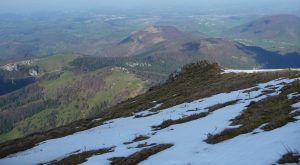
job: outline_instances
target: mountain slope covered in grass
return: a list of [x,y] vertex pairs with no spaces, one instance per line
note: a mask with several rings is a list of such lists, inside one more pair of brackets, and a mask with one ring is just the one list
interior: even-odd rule
[[[109,107],[129,98],[144,92],[151,84],[157,81],[152,76],[151,78],[143,77],[124,68],[112,67],[103,68],[88,72],[73,71],[71,66],[69,66],[69,62],[76,58],[70,55],[59,55],[38,59],[27,67],[33,66],[38,68],[39,72],[38,76],[27,78],[31,81],[26,84],[23,79],[22,86],[0,96],[0,142],[21,137],[33,133],[46,131],[53,128],[68,124],[74,121],[84,118],[91,117]],[[14,80],[15,76],[8,72],[5,82],[16,84],[19,80]],[[6,91],[9,84],[4,87]],[[28,73],[24,73],[26,78]],[[21,71],[14,71],[18,73]]]
[[[41,163],[66,164],[71,163],[100,164],[164,164],[172,162],[180,164],[226,164],[234,164],[242,162],[248,164],[271,164],[283,161],[287,163],[286,155],[296,155],[296,150],[300,147],[298,142],[299,135],[300,72],[290,70],[250,73],[226,73],[216,64],[210,64],[204,62],[184,66],[181,71],[171,75],[166,83],[152,88],[146,93],[123,102],[103,112],[96,117],[75,122],[70,125],[51,130],[47,132],[35,134],[24,138],[2,144],[0,149],[1,163],[15,163],[34,164]],[[289,163],[296,163],[300,160],[296,159]],[[64,148],[57,150],[63,143]],[[286,146],[292,150],[286,150]]]

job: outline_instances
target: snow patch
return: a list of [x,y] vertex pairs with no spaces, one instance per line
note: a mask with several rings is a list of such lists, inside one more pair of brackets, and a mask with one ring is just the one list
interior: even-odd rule
[[230,69],[224,70],[223,74],[224,73],[251,73],[266,72],[272,72],[285,71],[289,71],[287,70],[292,71],[300,71],[300,69],[296,68],[291,68],[293,69],[261,69],[245,70],[238,70]]
[[[290,146],[294,148],[300,148],[300,121],[290,123],[283,127],[270,131],[266,132],[256,129],[260,133],[255,134],[251,133],[241,135],[229,140],[213,145],[204,142],[208,133],[217,133],[227,128],[232,128],[230,120],[239,115],[253,101],[258,101],[268,97],[260,94],[271,85],[275,87],[275,91],[269,95],[276,95],[280,94],[280,89],[284,86],[283,83],[290,83],[300,79],[279,79],[257,85],[258,91],[244,92],[252,88],[214,95],[203,99],[196,100],[192,102],[180,104],[160,111],[142,118],[134,118],[134,116],[110,120],[99,126],[64,137],[45,141],[26,151],[20,152],[0,160],[0,164],[24,164],[22,165],[45,163],[68,156],[76,151],[79,153],[85,151],[116,146],[113,152],[90,157],[84,164],[110,164],[109,158],[116,157],[126,157],[142,149],[134,147],[138,144],[147,142],[149,144],[154,143],[158,144],[165,143],[172,143],[174,146],[150,157],[139,164],[143,165],[154,164],[160,165],[172,164],[176,165],[189,164],[247,164],[252,165],[255,159],[255,164],[262,165],[275,163],[281,154],[285,154],[285,146]],[[150,127],[161,124],[164,121],[170,119],[175,120],[185,116],[193,115],[195,112],[189,110],[197,110],[197,114],[203,112],[207,112],[207,107],[232,101],[237,99],[241,100],[235,104],[217,110],[202,118],[188,122],[171,126],[162,130],[154,131]],[[138,135],[146,135],[151,138],[127,145],[123,143],[131,140]],[[149,114],[151,109],[158,108],[162,104],[157,104],[152,108],[136,114]],[[292,105],[300,108],[300,103]]]

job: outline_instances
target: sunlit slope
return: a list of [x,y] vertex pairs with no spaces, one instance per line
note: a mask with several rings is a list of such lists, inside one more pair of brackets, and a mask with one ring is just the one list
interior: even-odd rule
[[[17,138],[31,133],[43,131],[56,127],[64,125],[83,118],[90,117],[100,112],[108,107],[124,100],[125,99],[136,96],[144,91],[146,87],[146,81],[127,71],[120,68],[109,68],[87,73],[75,73],[71,71],[64,71],[60,73],[48,80],[42,80],[27,87],[10,94],[2,96],[1,103],[1,116],[3,119],[2,127],[3,129],[1,137],[0,135],[1,142],[11,139]],[[23,93],[22,95],[18,96],[18,93]],[[18,98],[18,100],[14,100],[14,98]]]
[[[258,164],[291,163],[300,162],[296,152],[299,147],[299,120],[300,96],[299,71],[284,70],[276,72],[244,73],[225,73],[215,64],[209,64],[205,62],[185,66],[180,73],[174,73],[166,83],[151,90],[144,94],[121,103],[99,116],[89,120],[82,120],[67,126],[8,143],[2,145],[0,162],[6,164],[18,163],[29,164],[48,163],[67,164],[71,163],[80,164],[114,164],[118,165],[145,164],[168,164],[172,162],[180,164],[230,164],[240,163],[251,165],[254,161]],[[66,147],[58,149],[62,144]],[[4,157],[13,153],[17,154]],[[205,84],[209,83],[210,87]]]

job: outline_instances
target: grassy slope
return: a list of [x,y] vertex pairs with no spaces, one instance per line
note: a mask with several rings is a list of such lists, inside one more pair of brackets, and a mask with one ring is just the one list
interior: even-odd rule
[[292,105],[299,102],[300,97],[293,97],[292,99],[288,99],[288,95],[292,93],[297,93],[300,89],[300,85],[299,81],[294,82],[294,83],[287,85],[280,90],[280,94],[276,96],[270,96],[264,99],[257,102],[252,102],[248,105],[247,109],[243,111],[240,115],[231,120],[231,126],[237,126],[239,127],[225,129],[221,132],[214,135],[209,133],[206,142],[210,144],[215,144],[226,140],[231,139],[242,134],[249,133],[259,128],[265,131],[269,131],[283,126],[290,122],[296,121],[296,116],[299,116],[300,112],[293,112],[294,109]]
[[60,87],[64,86],[73,81],[75,81],[80,78],[80,75],[75,75],[73,72],[69,71],[64,71],[60,76],[58,79],[46,81],[42,81],[40,84],[40,86],[45,90],[46,96],[47,94],[50,98],[51,96],[55,97],[54,94],[55,96],[54,92]]
[[59,54],[57,55],[50,56],[43,58],[41,58],[38,62],[37,60],[36,64],[40,69],[41,67],[44,72],[48,72],[59,71],[63,69],[63,68],[68,66],[70,62],[74,60],[75,58],[79,57],[79,55],[73,54]]
[[129,92],[129,97],[135,96],[139,93],[140,93],[143,88],[144,84],[139,78],[135,77],[135,75],[127,73],[125,73],[121,71],[115,71],[109,76],[105,78],[105,81],[109,88],[109,89],[104,90],[103,92],[99,92],[92,98],[88,100],[88,104],[92,106],[98,104],[96,103],[106,101],[110,102],[114,100],[116,98],[123,93]]
[[[136,77],[136,75],[118,70],[113,70],[108,73],[103,75],[104,82],[105,82],[104,86],[100,89],[93,89],[93,88],[81,91],[82,90],[78,89],[78,97],[74,96],[74,100],[72,100],[60,105],[56,108],[45,109],[38,113],[17,123],[14,129],[7,133],[0,135],[0,142],[20,137],[34,132],[45,131],[51,128],[61,126],[69,123],[73,121],[88,117],[94,113],[92,109],[100,103],[106,102],[108,106],[115,104],[127,98],[133,97],[143,92],[146,82]],[[108,71],[99,70],[86,74],[76,74],[70,71],[66,71],[62,73],[58,79],[46,81],[42,81],[40,85],[44,90],[46,98],[52,98],[54,99],[58,97],[58,91],[63,89],[64,87],[75,86],[76,82],[80,82],[90,76],[96,76],[102,72],[106,72]],[[88,106],[84,108],[78,106],[77,99],[82,97],[87,101]],[[94,93],[90,92],[92,90],[96,90]]]
[[[49,139],[60,137],[97,126],[110,119],[132,115],[132,113],[144,110],[154,106],[158,103],[164,103],[159,109],[162,109],[183,103],[210,96],[215,94],[252,87],[259,83],[268,82],[268,81],[282,77],[299,77],[300,73],[295,71],[288,71],[267,73],[239,74],[219,74],[220,70],[216,65],[207,65],[199,63],[201,64],[185,66],[181,74],[174,79],[170,79],[167,83],[157,87],[151,88],[150,91],[137,97],[130,99],[110,108],[106,111],[89,119],[83,119],[62,127],[47,131],[48,132],[34,134],[21,139],[4,143],[0,145],[0,157],[13,153],[24,150],[32,146],[36,143]],[[100,117],[103,120],[93,120]]]

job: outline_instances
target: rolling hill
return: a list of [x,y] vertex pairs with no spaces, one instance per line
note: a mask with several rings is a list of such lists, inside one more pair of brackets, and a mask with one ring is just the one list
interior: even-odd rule
[[299,31],[300,23],[300,17],[292,15],[276,15],[272,16],[266,16],[248,23],[240,25],[231,29],[224,33],[230,34],[232,39],[236,40],[245,44],[255,46],[259,46],[271,51],[275,52],[279,52],[282,54],[284,54],[296,52],[300,53],[300,29]]
[[[139,75],[124,68],[110,66],[88,72],[74,71],[68,63],[80,56],[74,55],[66,54],[68,55],[60,55],[45,57],[33,60],[32,62],[25,66],[18,64],[17,70],[12,72],[4,71],[6,77],[1,81],[0,96],[0,142],[21,137],[32,133],[45,131],[60,126],[65,125],[74,121],[92,116],[99,113],[103,110],[124,100],[142,93],[154,83],[156,84],[158,80],[152,76],[151,80],[144,76]],[[19,70],[20,67],[35,67],[39,71],[37,76],[29,76],[26,70]],[[19,74],[20,78],[17,77]]]
[[299,108],[300,98],[299,71],[285,70],[281,71],[265,70],[264,72],[236,73],[234,71],[226,72],[216,64],[210,64],[204,61],[184,66],[179,73],[171,75],[166,83],[156,87],[146,93],[118,104],[100,115],[92,118],[78,121],[71,124],[42,133],[33,134],[25,138],[1,144],[0,149],[0,164],[13,164],[21,162],[25,164],[37,164],[41,163],[58,164],[95,164],[99,163],[104,164],[167,164],[171,162],[183,164],[230,164],[241,162],[248,164],[255,164],[296,163],[300,161],[297,151],[300,147],[298,142],[299,136]]
[[155,68],[159,68],[165,72],[169,73],[181,66],[198,60],[207,60],[217,62],[222,66],[228,68],[240,68],[244,69],[259,68],[287,68],[292,67],[296,68],[300,66],[296,61],[300,60],[299,53],[288,53],[284,58],[279,52],[273,52],[254,46],[247,46],[238,42],[219,38],[204,38],[197,36],[192,36],[188,33],[183,33],[172,27],[158,26],[153,27],[151,26],[141,31],[134,33],[118,43],[111,45],[106,52],[105,57],[131,57],[136,60],[150,65]]
[[133,56],[143,52],[146,50],[151,49],[153,46],[158,45],[164,43],[188,41],[192,39],[194,37],[191,35],[189,35],[182,32],[173,27],[169,26],[151,26],[139,31],[135,32],[126,38],[117,43],[111,45],[107,48],[105,50],[104,56],[110,57],[115,56],[120,57],[120,56],[124,57],[129,56]]
[[237,34],[246,38],[253,39],[268,39],[280,41],[299,41],[300,39],[300,17],[299,17],[292,15],[276,15],[274,16],[267,16],[243,25],[236,27],[232,30]]
[[[60,126],[65,125],[76,120],[92,116],[99,113],[103,110],[124,100],[142,93],[152,85],[156,85],[160,82],[164,81],[168,75],[182,66],[189,63],[200,60],[207,60],[219,63],[223,68],[238,69],[267,68],[295,68],[300,67],[300,56],[296,53],[283,56],[277,53],[268,51],[258,47],[246,46],[237,42],[219,38],[200,38],[179,31],[171,27],[149,27],[140,32],[137,32],[113,46],[113,49],[125,54],[115,54],[110,57],[97,57],[71,54],[51,56],[13,63],[5,65],[9,68],[16,68],[11,71],[1,71],[2,77],[8,77],[0,80],[2,87],[0,89],[1,99],[0,104],[1,130],[0,141],[4,141],[26,135],[31,133],[43,131]],[[33,68],[38,74],[33,77],[28,75]]]

